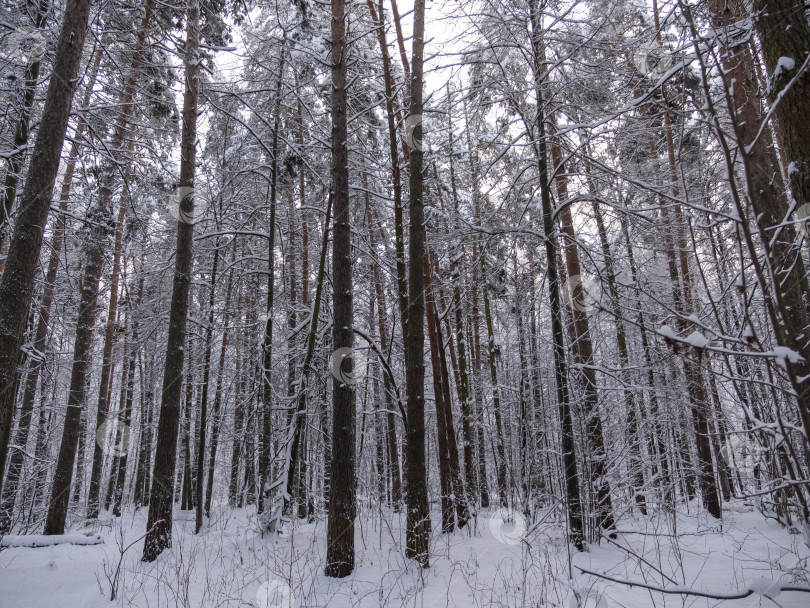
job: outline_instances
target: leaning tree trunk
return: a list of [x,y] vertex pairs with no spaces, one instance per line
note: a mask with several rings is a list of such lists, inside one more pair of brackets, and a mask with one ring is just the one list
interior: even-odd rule
[[[80,149],[79,142],[86,126],[85,114],[81,114],[77,123],[63,178],[60,195],[59,212],[50,245],[51,251],[42,289],[33,344],[33,354],[28,355],[29,365],[25,378],[23,396],[15,444],[21,446],[27,445],[31,421],[40,375],[44,365],[44,355],[47,341],[51,310],[54,297],[56,279],[60,264],[62,244],[66,230],[65,214],[72,187],[73,176]],[[24,459],[24,451],[15,449],[11,455],[2,494],[2,504],[0,504],[0,534],[7,532],[10,526],[15,499]],[[86,110],[89,106],[95,84],[102,53],[100,48],[95,55],[85,88],[85,93],[82,108]],[[41,434],[45,431],[40,427],[36,433]]]
[[86,34],[91,0],[67,0],[49,86],[24,190],[20,202],[20,210],[11,241],[0,286],[0,490],[2,485],[14,407],[17,366],[23,334],[28,319],[45,227],[74,93],[78,82],[77,76]]
[[184,352],[189,294],[193,261],[193,252],[194,184],[197,130],[196,126],[199,85],[199,5],[197,0],[190,0],[186,14],[185,75],[186,86],[182,119],[181,156],[176,256],[162,394],[146,535],[142,561],[153,562],[162,551],[171,545],[172,529],[173,486],[183,373]]
[[340,578],[350,575],[354,569],[354,521],[356,514],[355,444],[355,394],[351,369],[341,369],[342,358],[351,353],[353,342],[353,320],[351,222],[349,192],[347,129],[347,50],[345,0],[331,0],[331,69],[332,85],[331,104],[332,122],[331,145],[331,194],[334,209],[332,267],[333,297],[333,407],[332,444],[327,533],[327,564],[324,573],[330,577]]

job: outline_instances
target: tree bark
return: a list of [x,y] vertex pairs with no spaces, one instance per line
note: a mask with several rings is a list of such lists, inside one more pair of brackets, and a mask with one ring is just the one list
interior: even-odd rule
[[151,492],[143,556],[145,562],[153,562],[162,551],[171,545],[172,531],[173,487],[183,370],[188,304],[193,262],[193,224],[182,219],[194,218],[194,179],[197,131],[196,125],[199,88],[199,0],[189,0],[186,16],[185,72],[186,85],[182,119],[180,182],[180,193],[186,193],[179,202],[176,255],[169,323],[168,339]]
[[545,245],[548,266],[547,270],[552,327],[555,376],[561,426],[561,444],[564,469],[570,540],[580,552],[585,549],[582,513],[569,392],[567,363],[565,358],[563,313],[560,289],[560,279],[557,266],[557,247],[548,176],[547,144],[545,131],[544,104],[542,89],[544,70],[541,58],[543,51],[541,16],[538,10],[537,0],[529,0],[533,57],[534,86],[536,99],[536,109],[535,126],[537,130],[538,176],[540,184]]
[[91,4],[91,0],[68,0],[58,41],[52,73],[23,194],[20,201],[20,210],[11,241],[0,286],[0,490],[3,480],[14,407],[16,380],[16,371],[23,334],[28,318],[45,227],[74,93],[78,82],[76,78],[81,60]]
[[[331,178],[331,194],[334,209],[332,267],[334,325],[332,334],[333,348],[336,354],[341,348],[350,354],[353,343],[353,319],[351,217],[349,186],[347,134],[347,64],[348,46],[346,28],[345,0],[331,0],[331,69],[332,83],[331,106],[332,121],[331,144],[332,155]],[[340,380],[333,372],[332,386],[333,408],[331,468],[329,492],[329,508],[327,530],[327,564],[324,572],[328,577],[342,578],[354,571],[354,521],[356,514],[355,443],[355,388],[344,374],[353,370],[343,367]]]

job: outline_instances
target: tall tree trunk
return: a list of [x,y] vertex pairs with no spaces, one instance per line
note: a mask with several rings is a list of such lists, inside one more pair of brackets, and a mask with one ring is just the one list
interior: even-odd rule
[[[392,394],[394,389],[388,373],[383,375],[383,389],[387,412],[385,416],[386,446],[386,458],[391,485],[391,502],[396,513],[400,511],[402,499],[402,493],[399,460],[399,453],[394,412],[395,406]],[[372,269],[377,309],[378,328],[381,346],[381,351],[387,353],[390,359],[391,354],[388,348],[389,343],[387,309],[384,289],[379,264],[374,264]],[[369,227],[369,241],[371,250],[376,251],[377,242],[375,229],[372,220],[371,210],[367,206],[367,223]]]
[[287,441],[289,446],[280,480],[272,485],[281,485],[276,490],[277,503],[266,522],[266,527],[271,531],[276,530],[294,484],[295,475],[300,456],[300,443],[305,430],[307,403],[307,392],[309,376],[312,370],[312,363],[315,351],[318,330],[320,306],[323,291],[329,234],[329,225],[334,197],[330,196],[327,203],[319,264],[314,301],[310,316],[310,325],[307,337],[306,351],[300,380],[298,384],[298,398],[290,423]]
[[[349,189],[347,115],[347,66],[348,44],[346,30],[345,0],[331,0],[331,72],[332,82],[331,105],[332,122],[331,143],[331,195],[334,207],[332,269],[334,322],[332,336],[333,358],[351,353],[353,342],[353,318],[351,220]],[[350,379],[352,369],[338,369],[332,380],[333,411],[331,464],[327,534],[327,562],[325,573],[328,577],[342,578],[354,571],[354,521],[356,513],[355,442],[355,391]],[[344,361],[338,358],[338,366]]]
[[223,311],[224,317],[222,331],[222,340],[220,350],[212,416],[211,444],[208,462],[208,473],[205,494],[205,515],[210,517],[216,459],[218,449],[220,428],[222,423],[220,414],[223,397],[223,381],[225,374],[226,355],[228,346],[228,334],[232,313],[230,308],[232,295],[234,270],[233,265],[236,254],[236,239],[234,239],[231,257],[231,268],[228,275]]
[[186,220],[194,217],[194,177],[197,131],[196,125],[199,85],[199,0],[189,0],[186,17],[185,72],[186,84],[182,120],[179,213],[175,268],[169,322],[168,338],[154,468],[143,558],[145,562],[154,561],[162,551],[171,545],[172,529],[173,485],[182,383],[188,304],[193,262],[193,224]]
[[3,481],[14,407],[17,367],[23,334],[28,318],[46,222],[75,89],[78,83],[77,76],[86,34],[91,0],[68,0],[58,41],[52,73],[23,194],[20,201],[20,210],[11,241],[0,286],[0,490]]
[[507,485],[507,460],[504,444],[500,389],[498,383],[496,355],[496,348],[492,315],[486,280],[486,268],[482,257],[481,270],[484,281],[483,294],[485,318],[487,333],[488,358],[493,395],[493,411],[495,422],[495,439],[497,460],[496,465],[496,472],[501,508],[508,508]]
[[[758,88],[750,73],[753,62],[747,48],[730,41],[723,53],[723,67],[729,81],[734,83],[732,104],[737,117],[736,134],[746,162],[749,198],[756,215],[757,224],[773,275],[771,281],[775,294],[771,306],[777,309],[775,328],[778,343],[800,353],[803,359],[786,363],[804,428],[810,429],[810,350],[806,336],[810,330],[809,297],[807,275],[800,248],[795,246],[796,236],[793,226],[785,223],[794,201],[783,197],[783,186],[767,128],[758,133],[762,113],[755,97]],[[772,106],[786,161],[789,184],[798,211],[798,219],[806,223],[810,213],[810,128],[807,123],[807,101],[810,91],[810,25],[804,4],[798,0],[757,0],[753,5],[755,26],[760,38],[763,56],[769,75],[766,90]],[[726,27],[744,17],[748,4],[721,6],[715,1],[712,5],[717,26]],[[810,444],[810,439],[805,431],[805,450]]]
[[209,309],[208,322],[206,328],[203,361],[203,374],[200,404],[199,440],[197,450],[196,491],[195,533],[199,534],[203,521],[203,512],[205,504],[205,461],[208,415],[208,392],[210,380],[211,360],[213,337],[214,314],[216,289],[216,282],[219,259],[219,242],[215,246],[211,275],[208,305]]
[[[76,433],[80,412],[84,405],[84,395],[89,354],[92,340],[92,332],[88,327],[95,315],[99,282],[102,274],[106,242],[113,227],[113,215],[111,204],[115,183],[121,164],[126,164],[126,177],[129,173],[128,161],[122,156],[134,146],[134,138],[125,146],[135,93],[135,86],[139,76],[147,29],[151,16],[152,0],[148,0],[146,4],[136,43],[129,75],[122,93],[120,110],[110,145],[112,157],[101,171],[98,201],[88,212],[91,228],[85,245],[86,253],[81,299],[79,307],[71,384],[81,392],[70,392],[78,401],[69,401],[57,468],[49,510],[47,529],[53,534],[62,534],[69,496],[66,491],[70,484],[72,471],[76,448],[75,439],[70,435]],[[112,351],[115,334],[122,234],[128,192],[126,182],[122,190],[116,231],[116,247],[106,332],[96,422],[96,429],[104,428],[107,410]],[[88,518],[95,518],[98,514],[99,487],[104,457],[103,440],[93,442],[93,460],[88,499]]]
[[447,428],[445,394],[443,388],[444,381],[439,356],[439,352],[442,347],[437,335],[437,328],[438,322],[435,312],[435,305],[430,276],[430,269],[427,256],[423,257],[423,272],[425,279],[425,304],[427,315],[427,321],[433,384],[436,409],[437,435],[437,455],[439,470],[441,497],[442,533],[452,533],[455,527],[453,489],[450,466],[450,457],[447,436]]
[[407,333],[405,339],[405,357],[407,400],[407,412],[405,462],[405,477],[407,516],[406,531],[406,556],[417,560],[421,567],[429,567],[430,522],[427,499],[424,414],[425,404],[424,377],[424,329],[425,313],[423,265],[425,254],[425,243],[423,197],[423,155],[422,151],[423,131],[422,114],[424,30],[425,26],[425,0],[415,0],[414,17],[409,132],[411,136],[410,166],[409,271],[409,291]]
[[565,357],[563,312],[560,290],[560,279],[557,266],[557,247],[548,178],[547,144],[545,130],[543,87],[544,69],[541,59],[543,48],[541,17],[536,0],[529,0],[532,38],[534,85],[536,100],[535,127],[537,131],[538,175],[540,184],[545,245],[548,266],[547,270],[551,316],[555,374],[557,397],[560,412],[562,452],[564,470],[570,539],[578,550],[585,550],[582,513],[569,392],[567,362]]
[[[408,312],[408,298],[407,275],[405,252],[403,210],[401,176],[397,142],[396,115],[394,107],[395,85],[385,32],[384,21],[383,1],[379,0],[379,16],[371,0],[366,0],[372,20],[375,25],[382,58],[387,121],[395,220],[395,256],[399,310],[402,335],[405,337]],[[398,15],[394,19],[398,29],[399,25]],[[407,146],[403,143],[403,150],[407,151]],[[404,61],[407,66],[407,57]]]
[[[451,255],[450,262],[451,279],[453,286],[452,305],[454,313],[456,344],[459,377],[458,388],[461,411],[463,442],[463,455],[467,502],[475,500],[476,490],[476,472],[473,454],[474,443],[472,417],[472,402],[467,358],[468,348],[465,332],[464,317],[464,312],[462,307],[460,267],[459,263],[463,258],[463,249],[458,253]],[[459,214],[459,199],[456,185],[454,155],[451,154],[449,161],[451,191],[453,198],[454,213]],[[454,149],[451,96],[448,90],[449,118],[448,134],[450,150]]]
[[[124,223],[129,195],[128,186],[131,169],[127,162],[122,193],[115,225],[112,273],[110,280],[110,291],[104,344],[103,349],[96,418],[96,429],[104,428],[107,419],[108,399],[112,367],[112,356],[117,334],[118,293],[121,270],[121,257]],[[97,518],[99,513],[99,488],[104,459],[104,453],[99,441],[95,441],[88,497],[87,519]],[[129,148],[130,153],[135,140],[131,138]],[[130,76],[130,81],[134,82],[134,76]],[[147,4],[147,14],[150,9]]]
[[[618,291],[616,273],[607,233],[599,204],[594,197],[592,204],[604,260],[606,277],[610,298],[610,305],[616,327],[616,341],[620,364],[622,369],[620,377],[623,387],[628,428],[629,449],[628,466],[631,482],[632,493],[636,503],[642,513],[646,515],[646,501],[643,491],[644,481],[639,436],[637,405],[634,391],[629,387],[631,383],[627,370],[630,364],[629,351],[624,317],[620,303],[620,295]],[[589,185],[592,189],[592,195],[597,195],[588,174]]]
[[280,116],[282,87],[286,56],[286,35],[282,43],[276,85],[273,133],[272,137],[270,191],[270,209],[268,227],[268,275],[266,316],[263,342],[262,377],[262,436],[259,469],[261,484],[258,499],[258,511],[263,514],[266,500],[270,500],[272,490],[271,486],[273,471],[272,444],[272,353],[275,280],[275,240],[279,142]]
[[[26,374],[21,408],[15,445],[23,446],[27,443],[40,375],[45,362],[45,353],[56,279],[60,263],[62,246],[66,229],[65,214],[72,186],[74,172],[80,149],[80,141],[86,125],[86,118],[83,112],[78,119],[61,187],[59,210],[50,247],[51,251],[43,285],[33,343],[33,354],[29,354],[29,367]],[[0,534],[7,532],[10,524],[18,485],[23,466],[24,454],[23,450],[14,450],[11,455],[2,494],[3,498],[0,507]],[[81,109],[86,110],[90,103],[103,50],[99,49],[95,55],[85,88],[85,94]],[[36,444],[39,444],[39,435],[44,433],[43,425],[39,425]],[[41,415],[40,420],[45,421]]]

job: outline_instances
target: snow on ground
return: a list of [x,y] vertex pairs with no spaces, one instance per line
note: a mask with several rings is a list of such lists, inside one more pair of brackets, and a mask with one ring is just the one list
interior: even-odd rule
[[[364,512],[356,528],[357,570],[347,579],[335,580],[324,577],[325,521],[299,524],[282,536],[263,537],[255,533],[255,513],[227,509],[215,516],[202,536],[193,536],[193,522],[181,517],[175,523],[173,548],[150,565],[140,562],[145,526],[144,511],[96,527],[106,542],[95,546],[58,545],[42,548],[7,548],[0,551],[0,606],[19,608],[92,608],[108,606],[262,608],[377,606],[454,607],[530,607],[543,606],[607,608],[626,606],[751,607],[758,606],[807,607],[810,603],[810,593],[778,592],[778,583],[808,585],[810,552],[799,536],[766,519],[750,507],[738,503],[724,514],[723,524],[686,514],[622,520],[616,541],[591,546],[587,553],[569,553],[560,525],[552,522],[528,524],[518,516],[505,523],[502,512],[482,513],[470,527],[450,535],[437,534],[439,513],[434,513],[431,569],[420,571],[403,556],[403,516],[389,512]],[[657,587],[679,587],[728,594],[752,587],[756,593],[744,599],[721,602],[717,600],[652,592],[582,574],[577,567]],[[116,600],[108,599],[120,561]]]

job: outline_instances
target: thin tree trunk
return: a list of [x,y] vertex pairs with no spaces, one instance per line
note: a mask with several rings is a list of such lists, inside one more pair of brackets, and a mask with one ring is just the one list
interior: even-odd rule
[[223,382],[228,342],[228,332],[232,315],[230,308],[232,295],[234,269],[233,265],[236,254],[236,239],[234,239],[231,260],[231,268],[228,275],[223,312],[224,318],[222,340],[220,350],[212,416],[211,444],[208,465],[208,473],[205,494],[205,515],[210,517],[216,457],[218,449],[220,428],[221,424],[220,413],[223,396]]
[[195,534],[199,534],[203,521],[203,512],[205,504],[205,461],[208,415],[208,391],[210,380],[211,358],[213,339],[214,309],[215,305],[216,283],[219,259],[219,242],[215,246],[211,275],[209,295],[209,312],[206,330],[203,360],[203,374],[200,405],[199,440],[197,448],[196,494]]
[[493,395],[493,411],[495,422],[495,439],[497,459],[496,466],[496,472],[501,508],[508,508],[507,485],[507,464],[506,453],[504,445],[500,390],[498,382],[494,328],[488,291],[486,284],[486,270],[482,257],[482,266],[481,271],[484,278],[483,297],[487,334],[488,357]]
[[271,484],[273,472],[272,445],[272,364],[273,323],[275,280],[275,234],[279,143],[280,115],[283,75],[286,57],[286,36],[282,42],[275,94],[276,98],[274,113],[275,117],[273,126],[270,189],[270,210],[268,226],[268,275],[266,317],[263,342],[262,377],[262,437],[259,467],[261,486],[258,497],[258,513],[264,513],[265,500],[271,498]]

